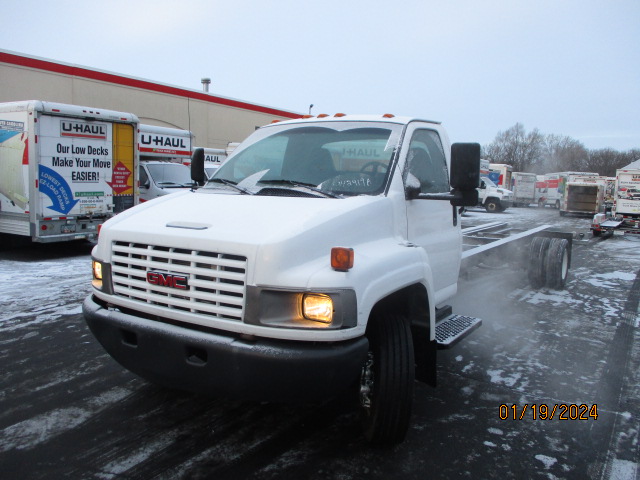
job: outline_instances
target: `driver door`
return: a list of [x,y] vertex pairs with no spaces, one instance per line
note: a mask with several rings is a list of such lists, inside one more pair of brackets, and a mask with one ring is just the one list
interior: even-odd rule
[[[424,249],[432,272],[436,305],[455,293],[459,271],[461,250],[461,236],[454,208],[448,200],[436,200],[414,199],[406,202],[407,223],[408,227],[407,235],[408,241]],[[426,128],[413,127],[413,132],[407,132],[411,139],[405,154],[406,158],[404,177],[405,184],[419,182],[421,193],[446,193],[450,191],[448,165],[440,137],[437,131]]]

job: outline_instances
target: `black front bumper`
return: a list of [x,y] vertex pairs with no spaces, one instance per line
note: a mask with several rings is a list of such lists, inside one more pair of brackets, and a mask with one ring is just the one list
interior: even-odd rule
[[220,331],[202,331],[139,317],[104,307],[92,295],[83,302],[83,313],[89,328],[108,353],[123,366],[137,375],[161,385],[200,393],[246,399],[273,401],[311,401],[322,400],[341,392],[357,381],[368,350],[368,342],[365,337],[339,342],[312,342],[273,340],[262,338],[246,339]]

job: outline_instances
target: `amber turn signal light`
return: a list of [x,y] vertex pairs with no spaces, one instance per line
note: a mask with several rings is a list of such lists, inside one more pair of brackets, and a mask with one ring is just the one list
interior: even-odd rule
[[340,247],[333,247],[331,251],[331,266],[334,270],[341,271],[348,271],[353,267],[354,263],[354,251],[352,248]]

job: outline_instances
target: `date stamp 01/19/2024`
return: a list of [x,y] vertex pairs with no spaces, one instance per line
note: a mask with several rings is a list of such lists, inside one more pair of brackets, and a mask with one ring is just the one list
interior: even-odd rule
[[499,418],[502,420],[524,420],[528,419],[537,420],[551,420],[555,419],[560,420],[597,420],[598,416],[597,409],[597,404],[590,405],[584,404],[555,404],[551,405],[543,404],[524,404],[520,405],[514,404],[509,405],[505,404],[501,404],[499,408]]

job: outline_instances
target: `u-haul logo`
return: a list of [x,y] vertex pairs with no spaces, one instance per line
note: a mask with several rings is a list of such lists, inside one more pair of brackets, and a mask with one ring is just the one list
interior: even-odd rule
[[153,285],[179,289],[184,290],[188,289],[188,276],[153,271],[149,271],[146,275],[147,282]]
[[61,136],[98,139],[107,140],[107,128],[106,124],[94,123],[88,123],[72,121],[61,121]]

